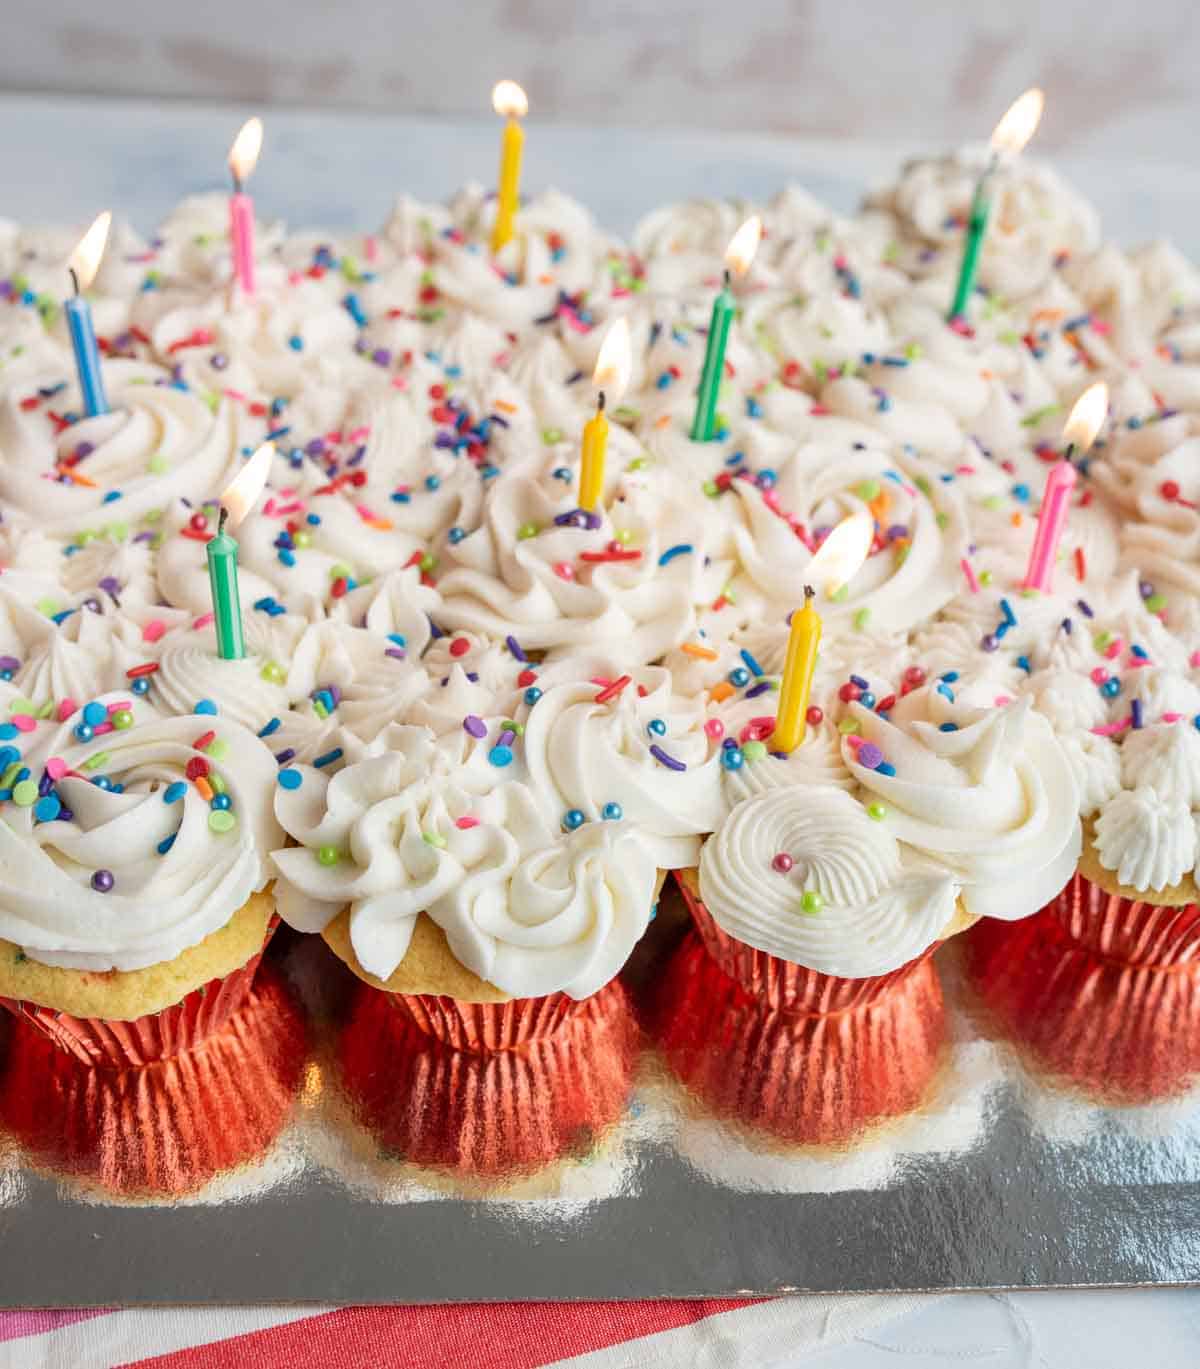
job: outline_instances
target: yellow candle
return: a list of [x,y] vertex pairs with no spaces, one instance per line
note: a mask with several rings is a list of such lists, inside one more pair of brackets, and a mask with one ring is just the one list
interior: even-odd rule
[[604,395],[602,391],[598,398],[597,412],[586,424],[583,431],[579,500],[579,507],[586,512],[593,512],[600,501],[603,489],[609,425],[604,409]]
[[806,717],[821,634],[821,618],[813,606],[814,589],[806,584],[804,589],[805,603],[792,616],[775,729],[769,743],[770,750],[790,753],[803,742],[806,728]]
[[499,252],[512,238],[515,217],[519,202],[519,188],[524,136],[520,120],[528,111],[528,102],[524,90],[514,82],[506,80],[498,83],[493,91],[493,105],[497,114],[507,116],[502,138],[496,214],[491,243],[493,253]]
[[628,323],[621,317],[609,328],[602,342],[593,376],[594,382],[598,388],[597,411],[583,429],[579,494],[579,508],[588,513],[595,512],[603,493],[609,425],[605,412],[607,391],[617,400],[628,384],[631,367],[631,346]]

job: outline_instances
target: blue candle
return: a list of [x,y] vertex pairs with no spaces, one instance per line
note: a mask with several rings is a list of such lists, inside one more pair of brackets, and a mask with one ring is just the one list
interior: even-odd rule
[[65,304],[66,316],[75,357],[80,388],[86,413],[90,416],[107,413],[108,407],[103,384],[99,357],[90,307],[80,292],[90,285],[96,274],[105,247],[112,215],[106,210],[94,222],[71,256],[69,268],[75,293]]

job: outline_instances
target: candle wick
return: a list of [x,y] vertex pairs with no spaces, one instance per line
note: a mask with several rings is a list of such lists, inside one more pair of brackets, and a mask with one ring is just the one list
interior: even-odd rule
[[74,294],[77,298],[80,293],[80,289],[78,277],[76,270],[73,266],[68,266],[68,270],[71,280]]
[[231,174],[234,192],[236,194],[241,194],[243,190],[243,181],[239,174],[231,168]]
[[1067,445],[1062,454],[1062,460],[1065,462],[1070,462],[1076,451],[1076,445],[1074,441],[1070,441]]
[[606,406],[606,396],[604,390],[599,390],[597,397],[597,413],[603,413]]
[[729,267],[725,267],[723,274],[724,289],[730,289],[732,282],[732,273]]
[[218,523],[218,535],[223,535],[228,518],[228,509],[223,506],[220,509]]
[[815,597],[815,589],[810,585],[805,583],[804,590],[804,597],[807,602]]

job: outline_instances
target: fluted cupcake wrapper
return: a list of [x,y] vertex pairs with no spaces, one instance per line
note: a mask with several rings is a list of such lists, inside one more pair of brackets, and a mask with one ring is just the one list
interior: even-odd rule
[[[1200,1075],[1200,964],[1190,959],[1175,963],[1135,964],[1115,958],[1115,947],[1163,950],[1158,932],[1175,925],[1176,918],[1164,924],[1153,914],[1183,911],[1146,909],[1132,913],[1153,934],[1145,941],[1128,927],[1111,937],[1122,910],[1107,903],[1110,896],[1098,890],[1096,920],[1092,922],[1092,894],[1084,889],[1079,900],[1063,895],[1035,916],[1013,923],[984,919],[964,938],[968,977],[1002,1035],[1014,1044],[1051,1083],[1080,1090],[1102,1102],[1120,1105],[1153,1103],[1186,1092]],[[1091,948],[1102,943],[1104,954]]]
[[1193,903],[1176,906],[1156,905],[1152,891],[1145,898],[1133,899],[1108,891],[1078,871],[1063,891],[1046,907],[1071,939],[1084,948],[1121,964],[1148,967],[1200,966],[1200,907]]
[[554,1031],[524,1039],[520,1049],[459,1049],[419,1027],[403,998],[359,986],[338,1044],[342,1078],[357,1117],[387,1151],[403,1161],[494,1180],[514,1177],[588,1149],[602,1131],[624,1114],[637,1055],[638,1033],[624,988],[615,981],[560,1019]]
[[61,1174],[125,1196],[176,1195],[194,1191],[228,1169],[258,1159],[274,1141],[287,1121],[303,1072],[307,1047],[305,1020],[276,970],[266,965],[221,1028],[191,1048],[133,1069],[97,1069],[61,1047],[34,1019],[19,1017],[0,1056],[0,1125],[15,1136],[32,1158]]
[[942,1059],[945,1040],[944,1002],[935,967],[928,957],[914,963],[868,1000],[832,1013],[778,1011],[723,971],[696,932],[689,932],[668,964],[657,1001],[655,1035],[673,1072],[711,1111],[794,1144],[842,1146],[875,1124],[914,1111],[925,1097]]
[[538,998],[517,999],[496,1003],[471,1003],[445,996],[425,995],[384,995],[424,1033],[456,1049],[481,1053],[511,1050],[554,1035],[568,1020],[587,1013],[587,1006],[592,1000],[575,1000],[561,992]]
[[888,974],[862,978],[847,978],[830,975],[787,961],[739,941],[721,928],[684,878],[679,883],[696,928],[708,952],[725,973],[753,996],[774,1009],[794,1013],[828,1014],[865,1006],[888,992],[917,965],[931,956],[939,943],[932,945],[920,956]]
[[[77,1017],[37,1004],[0,996],[1,1005],[81,1063],[98,1068],[137,1069],[188,1050],[222,1028],[246,1001],[263,953],[262,949],[243,966],[192,991],[180,1001],[156,1013],[125,1021]],[[268,927],[263,951],[280,920],[274,916]]]

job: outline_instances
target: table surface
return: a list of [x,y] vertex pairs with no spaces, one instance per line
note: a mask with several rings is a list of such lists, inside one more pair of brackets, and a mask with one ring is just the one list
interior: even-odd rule
[[[746,1348],[763,1326],[750,1309],[709,1318],[684,1341],[655,1340],[655,1349],[603,1360],[604,1365],[807,1365],[855,1369],[902,1359],[914,1369],[966,1358],[997,1366],[1122,1366],[1138,1362],[1152,1345],[1159,1369],[1194,1366],[1200,1344],[1200,1291],[1163,1289],[955,1295],[887,1300],[835,1299],[797,1310],[795,1324],[778,1323],[779,1336]],[[0,96],[0,119],[21,136],[6,141],[3,212],[22,222],[85,222],[107,205],[149,230],[183,194],[221,185],[227,145],[248,109]],[[667,201],[703,194],[766,198],[789,182],[799,183],[840,211],[851,211],[865,187],[890,177],[903,159],[923,149],[689,132],[603,131],[532,124],[529,130],[525,183],[532,189],[552,185],[583,200],[605,226],[627,234],[640,215]],[[490,178],[496,151],[495,125],[272,110],[254,189],[262,210],[299,226],[366,227],[380,223],[401,190],[424,199],[442,199],[464,181]],[[61,1327],[36,1321],[0,1323],[0,1369],[9,1365],[114,1363],[234,1334],[242,1316],[257,1327],[268,1323],[245,1309],[118,1312]],[[1146,163],[1118,168],[1073,158],[1059,167],[1100,207],[1108,236],[1126,244],[1161,236],[1200,256],[1200,186],[1194,173]],[[841,1313],[850,1331],[830,1344]]]

